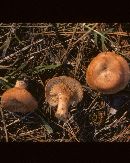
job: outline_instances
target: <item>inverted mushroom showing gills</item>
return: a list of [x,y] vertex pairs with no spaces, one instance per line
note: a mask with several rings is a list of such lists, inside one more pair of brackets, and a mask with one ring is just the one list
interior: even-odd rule
[[68,118],[68,109],[71,105],[75,106],[82,100],[83,94],[83,90],[81,85],[77,80],[70,77],[64,76],[58,76],[60,77],[55,77],[49,80],[46,85],[45,89],[45,93],[46,101],[53,107],[58,105],[57,110],[55,114],[56,117],[61,120],[64,121]]
[[1,104],[2,108],[6,109],[12,112],[18,112],[25,113],[30,112],[37,108],[38,106],[38,104],[34,97],[32,96],[30,92],[28,92],[26,88],[27,88],[27,85],[25,81],[19,80],[18,80],[13,88],[11,88],[4,92],[1,98]]
[[113,52],[103,52],[99,54],[98,54],[91,62],[88,67],[86,73],[86,79],[89,86],[93,89],[105,94],[113,94],[118,92],[124,89],[127,85],[129,81],[130,77],[130,73],[129,66],[127,62],[124,58]]

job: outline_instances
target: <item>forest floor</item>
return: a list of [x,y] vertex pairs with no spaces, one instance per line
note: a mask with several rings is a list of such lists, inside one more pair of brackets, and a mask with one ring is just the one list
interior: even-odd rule
[[[24,73],[30,78],[30,83],[28,89],[37,100],[39,104],[38,109],[32,112],[26,114],[14,113],[1,109],[0,116],[0,142],[25,142],[29,141],[34,142],[130,142],[130,82],[124,90],[116,94],[110,95],[103,95],[90,89],[86,82],[86,69],[92,59],[99,53],[103,51],[115,51],[117,54],[122,55],[130,64],[130,23],[49,23],[13,23],[7,24],[1,23],[0,26],[0,96],[5,91],[13,86],[20,75]],[[70,118],[64,123],[57,120],[54,113],[54,109],[45,101],[45,94],[44,89],[47,81],[55,76],[59,76],[64,75],[72,77],[78,80],[82,85],[84,93],[83,100],[75,107],[69,107]]]

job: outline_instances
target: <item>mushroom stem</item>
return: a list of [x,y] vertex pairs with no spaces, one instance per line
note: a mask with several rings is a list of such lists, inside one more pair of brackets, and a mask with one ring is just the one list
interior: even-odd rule
[[57,106],[57,111],[56,109],[55,115],[58,119],[62,121],[66,121],[69,117],[68,107],[76,105],[75,106],[82,100],[83,94],[83,90],[81,85],[77,80],[70,77],[64,76],[58,76],[60,77],[55,77],[49,80],[46,85],[45,90],[45,94],[46,100],[50,105],[54,107]]
[[55,115],[58,119],[62,120],[66,120],[68,116],[68,108],[70,104],[69,105],[70,101],[70,97],[62,93],[59,93],[58,107],[56,112]]

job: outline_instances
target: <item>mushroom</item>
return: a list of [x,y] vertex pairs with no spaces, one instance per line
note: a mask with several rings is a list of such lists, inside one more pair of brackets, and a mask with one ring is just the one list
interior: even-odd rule
[[83,90],[81,85],[77,80],[70,77],[64,76],[60,76],[58,77],[54,77],[47,82],[45,89],[45,96],[46,100],[50,105],[54,107],[58,105],[57,110],[55,114],[55,115],[58,119],[63,121],[67,120],[68,116],[68,109],[70,105],[75,106],[82,100],[83,96]]
[[32,96],[30,92],[27,91],[27,83],[23,80],[17,80],[15,85],[14,87],[9,89],[4,92],[1,98],[1,104],[2,108],[6,109],[12,112],[18,112],[25,113],[30,112],[32,111],[38,107],[38,104],[34,97]]
[[99,54],[98,54],[91,62],[88,67],[86,73],[86,79],[89,86],[93,89],[105,94],[113,94],[118,92],[124,89],[127,85],[129,81],[130,77],[130,73],[129,66],[126,60],[125,59],[114,52],[103,52]]

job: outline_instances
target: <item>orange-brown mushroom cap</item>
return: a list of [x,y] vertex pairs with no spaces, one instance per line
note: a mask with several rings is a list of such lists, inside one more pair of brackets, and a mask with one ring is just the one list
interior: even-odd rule
[[34,97],[31,94],[31,93],[26,90],[26,83],[23,81],[17,81],[15,87],[11,88],[4,92],[1,98],[1,104],[2,108],[6,109],[12,112],[18,112],[25,113],[30,112],[37,108],[38,106],[38,104]]
[[71,105],[75,105],[75,106],[82,100],[83,96],[83,90],[81,85],[77,80],[70,77],[64,76],[58,76],[60,77],[55,77],[49,80],[46,85],[45,89],[45,93],[46,101],[52,106],[57,106],[58,104],[58,108],[56,112],[56,117],[62,120],[67,118],[68,116],[68,107]]
[[86,79],[89,86],[94,90],[96,90],[101,92],[105,94],[112,94],[116,93],[120,91],[126,87],[129,81],[130,77],[130,73],[129,66],[126,60],[122,57],[118,55],[113,52],[103,52],[99,54],[91,61],[91,62],[88,67],[86,73]]

